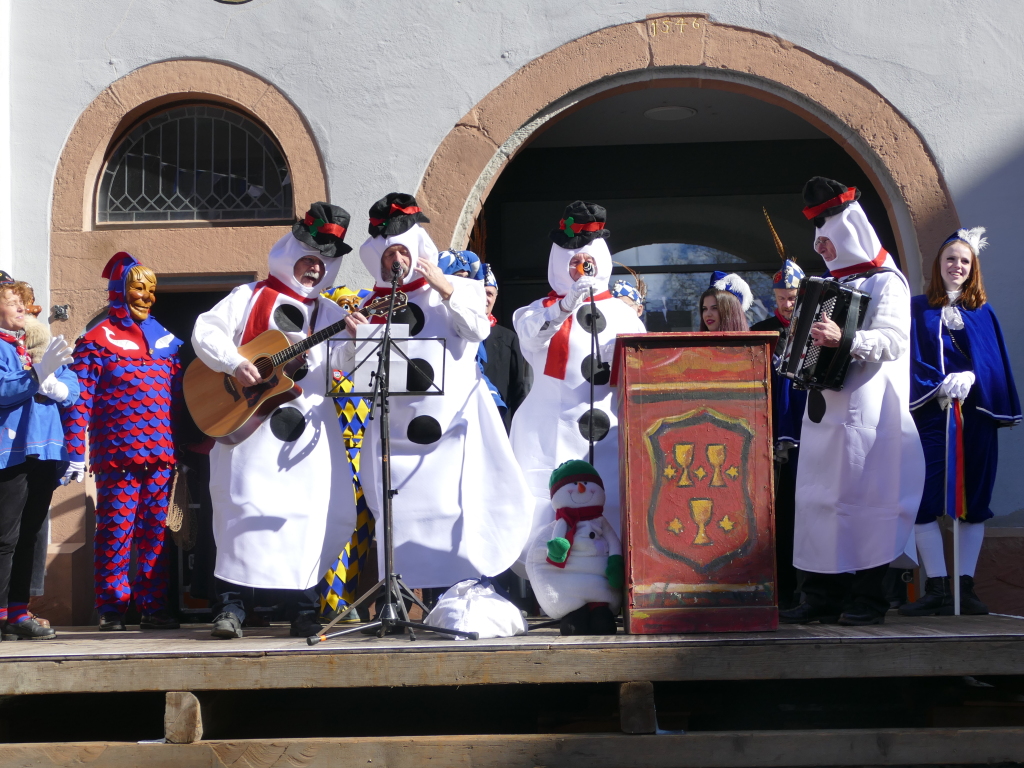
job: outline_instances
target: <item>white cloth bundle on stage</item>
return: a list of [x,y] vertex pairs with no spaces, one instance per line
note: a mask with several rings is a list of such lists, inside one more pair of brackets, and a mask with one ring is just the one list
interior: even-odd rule
[[[427,626],[478,633],[480,638],[508,637],[526,634],[528,630],[522,612],[495,587],[487,578],[461,581],[447,590],[424,620]],[[465,638],[455,636],[456,641]]]

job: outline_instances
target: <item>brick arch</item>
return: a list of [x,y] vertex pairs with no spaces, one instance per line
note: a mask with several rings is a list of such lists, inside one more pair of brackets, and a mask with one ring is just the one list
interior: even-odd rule
[[326,174],[321,154],[306,120],[292,103],[269,82],[240,68],[212,61],[176,60],[145,65],[108,86],[82,112],[65,144],[56,167],[52,200],[50,240],[50,304],[70,304],[70,321],[57,324],[62,332],[73,338],[106,302],[106,285],[99,273],[110,256],[121,249],[131,252],[158,273],[203,274],[255,273],[261,276],[266,273],[266,255],[272,243],[288,231],[285,225],[209,226],[200,221],[168,226],[153,222],[140,225],[96,226],[94,222],[94,198],[104,161],[115,140],[147,114],[164,105],[187,100],[211,101],[254,117],[270,132],[282,149],[291,173],[295,210],[304,212],[311,202],[328,199]]
[[549,121],[625,89],[681,86],[733,90],[783,107],[811,123],[842,146],[864,170],[884,200],[912,284],[918,284],[946,233],[958,227],[958,217],[946,183],[924,139],[898,110],[866,82],[836,64],[777,37],[749,29],[714,23],[701,14],[671,14],[602,29],[552,50],[522,67],[477,103],[446,136],[429,163],[416,196],[431,215],[434,239],[464,248],[477,214],[504,165]]

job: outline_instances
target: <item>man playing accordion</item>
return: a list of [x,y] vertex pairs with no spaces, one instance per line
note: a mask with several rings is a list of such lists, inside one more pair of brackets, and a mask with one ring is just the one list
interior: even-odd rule
[[[825,260],[831,278],[871,295],[863,321],[852,340],[850,366],[842,390],[811,390],[802,426],[801,459],[797,472],[794,567],[806,572],[803,603],[779,614],[783,623],[836,622],[847,625],[880,624],[888,607],[882,583],[888,565],[906,551],[913,552],[913,527],[924,480],[924,459],[917,431],[909,410],[910,291],[906,279],[882,245],[858,202],[859,191],[823,177],[814,177],[804,186],[805,216],[816,224],[815,249]],[[824,315],[810,329],[816,345],[838,348],[842,339],[841,327]]]

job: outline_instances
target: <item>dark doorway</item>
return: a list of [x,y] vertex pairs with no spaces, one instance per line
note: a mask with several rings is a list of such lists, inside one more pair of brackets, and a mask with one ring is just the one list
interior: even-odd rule
[[[509,327],[513,310],[547,294],[548,232],[557,225],[565,205],[578,198],[599,203],[607,207],[611,253],[655,244],[688,244],[733,255],[720,265],[711,263],[641,264],[632,267],[642,274],[709,273],[714,270],[773,273],[780,262],[762,212],[766,207],[789,254],[811,274],[824,272],[824,264],[812,248],[813,225],[803,217],[801,192],[805,181],[816,174],[831,177],[862,190],[861,201],[885,248],[899,259],[894,236],[882,199],[852,157],[838,144],[789,111],[742,94],[710,89],[680,88],[649,88],[617,94],[590,104],[549,125],[507,164],[484,204],[477,233],[485,233],[481,245],[499,280],[500,288],[495,315]],[[693,308],[680,306],[675,309],[683,314]]]

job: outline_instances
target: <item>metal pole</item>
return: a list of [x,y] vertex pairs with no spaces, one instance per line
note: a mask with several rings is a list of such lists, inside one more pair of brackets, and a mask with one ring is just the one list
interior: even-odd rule
[[595,379],[600,366],[597,354],[597,319],[592,286],[589,290],[590,310],[591,356],[589,387],[590,407],[588,421],[589,428],[588,433],[589,446],[588,451],[588,461],[593,467],[594,461],[594,431]]

